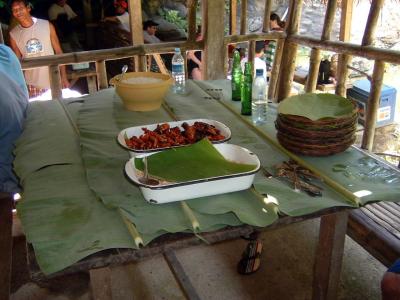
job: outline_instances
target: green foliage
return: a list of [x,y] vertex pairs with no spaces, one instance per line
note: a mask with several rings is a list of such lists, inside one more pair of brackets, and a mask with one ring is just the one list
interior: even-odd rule
[[7,4],[6,1],[2,0],[0,0],[0,8],[2,8],[6,7]]
[[159,11],[160,16],[161,16],[167,21],[171,23],[176,25],[177,27],[187,31],[187,20],[179,16],[179,12],[175,10],[168,10],[160,8]]

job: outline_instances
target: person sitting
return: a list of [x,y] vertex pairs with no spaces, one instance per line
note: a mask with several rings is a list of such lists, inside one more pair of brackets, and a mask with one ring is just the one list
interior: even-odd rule
[[381,284],[382,300],[396,300],[400,299],[400,259],[399,259],[386,271],[382,279]]
[[[265,61],[262,59],[264,55],[264,48],[265,42],[263,41],[256,41],[255,49],[254,66],[254,70],[261,69],[263,70],[263,73],[264,79],[267,79],[267,70]],[[248,61],[248,57],[244,57],[241,61],[241,66],[243,71],[244,71],[244,67],[246,62]]]
[[[11,10],[14,17],[19,24],[10,31],[10,45],[14,52],[18,58],[27,58],[44,56],[63,53],[54,27],[49,21],[32,17],[30,14],[31,9],[26,0],[11,0]],[[40,67],[25,71],[25,80],[28,85],[28,88],[30,97],[38,96],[46,92],[50,88],[49,67]],[[69,88],[69,83],[67,77],[65,66],[60,66],[61,76],[61,83],[63,88]]]
[[0,192],[14,194],[20,191],[17,178],[13,172],[12,165],[14,159],[13,155],[14,143],[20,135],[22,131],[28,105],[28,92],[24,80],[20,64],[16,56],[11,49],[4,45],[0,45],[0,89],[1,93],[0,100],[0,186]]
[[48,10],[48,14],[50,22],[51,21],[55,21],[60,14],[63,14],[67,15],[68,20],[70,21],[75,19],[78,18],[77,14],[73,11],[71,7],[67,4],[67,0],[54,0],[54,2],[50,7]]
[[[201,80],[203,79],[202,68],[202,60],[201,62],[202,56],[202,51],[198,50],[196,51],[189,51],[187,55],[187,65],[188,73],[189,77],[193,79],[194,80]],[[196,38],[196,42],[202,40],[202,36],[199,32]]]
[[124,0],[118,0],[114,2],[115,16],[108,16],[103,19],[103,21],[109,21],[114,22],[120,24],[121,29],[126,30],[124,31],[130,32],[130,25],[129,14],[127,10],[128,9],[128,5],[126,1]]
[[[275,55],[276,47],[276,41],[267,41],[265,44],[265,61],[267,66],[267,70],[271,70],[272,68],[273,63]],[[271,32],[272,31],[283,31],[285,27],[286,23],[286,22],[281,20],[279,16],[275,13],[270,14],[270,20],[269,24]]]
[[144,42],[147,43],[151,44],[152,43],[160,43],[161,41],[156,35],[157,27],[159,24],[151,20],[146,20],[148,21],[143,22],[143,32]]
[[72,51],[81,51],[83,48],[79,41],[77,30],[80,23],[78,16],[67,3],[67,0],[54,0],[54,3],[50,7],[48,11],[49,20],[54,24],[57,30],[58,37],[64,42],[69,44],[70,48],[64,45],[63,50],[67,52]]

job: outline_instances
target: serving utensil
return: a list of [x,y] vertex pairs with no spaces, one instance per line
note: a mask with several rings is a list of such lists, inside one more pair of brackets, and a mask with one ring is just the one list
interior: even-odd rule
[[124,76],[128,69],[128,65],[125,65],[122,67],[122,71],[121,76],[119,80],[120,81],[122,81]]
[[151,178],[149,178],[148,173],[148,164],[147,157],[146,155],[143,159],[144,167],[144,176],[137,179],[142,183],[142,184],[154,186],[157,185],[159,185],[159,181],[155,179]]

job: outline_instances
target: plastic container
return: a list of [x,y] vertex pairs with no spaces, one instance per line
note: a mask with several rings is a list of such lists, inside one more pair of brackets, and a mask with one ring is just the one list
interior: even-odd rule
[[253,83],[252,90],[252,118],[254,125],[258,125],[266,123],[267,119],[267,108],[268,104],[267,95],[267,83],[264,77],[263,70],[258,68],[256,71],[256,77]]
[[[126,109],[134,111],[150,111],[159,109],[170,86],[173,82],[171,76],[159,73],[147,72],[133,72],[129,73],[125,73],[122,79],[120,74],[114,77],[110,80],[110,84],[115,86],[116,92],[121,99]],[[149,83],[130,83],[126,81],[134,77],[145,78],[152,78],[159,79],[159,82]]]
[[[395,88],[387,85],[382,85],[382,89],[381,93],[380,104],[377,115],[377,121],[376,126],[379,127],[391,124],[394,122],[396,102],[396,92],[397,92]],[[360,80],[354,83],[353,87],[347,90],[347,98],[351,99],[357,104],[359,111],[359,121],[363,126],[365,123],[365,115],[366,117],[368,99],[370,92],[371,85],[369,80],[365,79],[366,80]]]
[[179,48],[175,48],[175,54],[173,55],[172,62],[172,75],[174,82],[173,88],[173,92],[177,94],[185,94],[186,90],[186,84],[185,79],[186,81],[185,70],[185,61],[183,57]]
[[[125,171],[129,179],[138,185],[145,199],[150,203],[159,204],[196,198],[226,193],[244,190],[250,188],[253,182],[255,175],[260,167],[260,162],[258,158],[255,154],[244,148],[236,145],[228,144],[218,144],[213,146],[228,160],[240,163],[256,165],[253,171],[223,176],[207,178],[203,179],[176,183],[161,183],[155,186],[146,185],[138,181],[141,175],[134,166],[134,158],[132,158],[125,164]],[[137,157],[143,157],[150,154],[144,154]]]

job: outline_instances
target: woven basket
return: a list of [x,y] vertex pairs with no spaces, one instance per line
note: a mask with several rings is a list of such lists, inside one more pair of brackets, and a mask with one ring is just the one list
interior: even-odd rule
[[355,136],[352,137],[341,142],[328,143],[320,144],[308,144],[304,142],[300,142],[292,140],[286,137],[278,132],[277,135],[278,140],[282,146],[291,151],[297,153],[305,155],[314,156],[326,156],[336,154],[344,151],[353,144],[355,140]]
[[321,130],[313,130],[301,129],[294,127],[287,123],[282,121],[282,120],[279,116],[275,123],[276,129],[280,132],[294,136],[299,137],[306,139],[314,139],[335,138],[339,138],[351,134],[355,134],[356,130],[356,119],[354,122],[343,128],[331,129],[323,131]]
[[292,127],[306,130],[323,131],[327,131],[336,129],[345,128],[353,124],[356,124],[358,116],[358,112],[354,112],[351,116],[347,117],[339,118],[332,118],[315,121],[311,121],[310,119],[304,117],[298,116],[279,114],[278,117],[282,122]]

